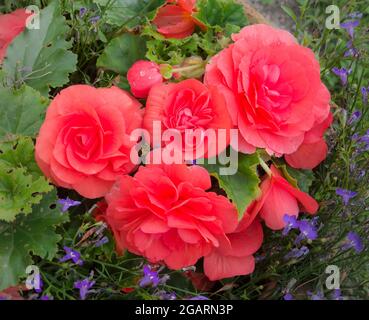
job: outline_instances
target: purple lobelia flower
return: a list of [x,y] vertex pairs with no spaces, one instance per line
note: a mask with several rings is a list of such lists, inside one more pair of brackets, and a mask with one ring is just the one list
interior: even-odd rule
[[142,287],[150,286],[155,287],[160,283],[160,279],[158,273],[158,272],[152,270],[151,266],[149,265],[145,265],[143,268],[143,276],[139,282],[139,286]]
[[369,104],[368,103],[369,87],[362,87],[361,90],[363,104],[365,105]]
[[46,295],[42,295],[44,296],[41,296],[39,300],[45,301],[54,300],[53,296]]
[[66,253],[67,254],[58,261],[63,262],[70,260],[74,261],[72,262],[80,266],[83,265],[83,261],[79,252],[70,248],[66,246],[63,247],[63,248]]
[[81,7],[79,11],[79,15],[81,18],[84,17],[84,16],[87,12],[88,11],[87,8],[83,7]]
[[43,285],[44,285],[40,274],[36,274],[35,276],[34,283],[34,289],[36,293],[41,293],[43,289]]
[[351,125],[357,123],[360,119],[362,115],[361,111],[357,110],[355,112],[354,111],[348,121],[348,125]]
[[95,247],[100,247],[109,242],[109,238],[106,236],[103,237],[97,241],[95,243]]
[[349,14],[348,17],[352,19],[361,19],[363,16],[364,15],[360,12],[353,12]]
[[361,253],[364,249],[364,246],[362,240],[358,234],[352,231],[350,231],[347,236],[346,239],[346,241],[343,247],[344,250],[348,250],[349,249],[354,248],[357,253]]
[[357,57],[359,55],[359,51],[354,47],[352,40],[349,40],[346,44],[347,49],[344,54],[344,57]]
[[334,67],[333,69],[332,67],[332,72],[336,75],[340,77],[342,85],[345,86],[347,84],[348,76],[352,71],[351,69],[347,70],[346,68],[340,68]]
[[344,189],[340,188],[337,188],[336,190],[336,194],[340,196],[341,196],[343,201],[346,206],[349,204],[350,200],[358,194],[357,192]]
[[210,299],[204,296],[200,295],[187,299],[190,300],[194,300],[195,302],[195,300],[199,301],[204,300],[210,300]]
[[295,248],[290,251],[290,252],[285,255],[285,259],[290,259],[295,258],[297,259],[302,257],[308,254],[309,253],[309,249],[305,246],[300,247],[302,248]]
[[308,291],[307,294],[309,296],[310,300],[325,300],[325,298],[322,292],[319,291],[315,294],[310,291]]
[[285,227],[282,232],[283,236],[289,235],[287,234],[293,229],[298,229],[299,225],[299,221],[295,218],[297,217],[291,215],[285,214],[283,217],[283,221],[286,223]]
[[341,294],[341,290],[339,289],[335,289],[332,294],[332,299],[335,300],[344,300],[343,296]]
[[66,199],[59,199],[58,202],[61,206],[62,204],[62,212],[66,212],[70,209],[69,208],[76,206],[78,206],[82,203],[80,201],[76,201],[72,200],[67,197]]
[[100,20],[100,16],[94,16],[90,18],[89,21],[90,23],[95,24]]
[[359,20],[349,20],[340,24],[341,28],[342,28],[346,30],[351,38],[353,39],[354,37],[354,32],[355,28],[359,26],[360,22]]
[[292,294],[288,293],[286,293],[283,298],[286,302],[287,301],[294,300],[294,296],[293,298]]
[[95,283],[95,281],[91,281],[89,280],[91,279],[87,278],[83,280],[79,280],[74,283],[74,288],[79,289],[80,295],[81,300],[85,300],[91,288]]
[[176,300],[177,298],[176,294],[172,292],[160,291],[155,294],[155,295],[159,297],[161,301],[162,300]]
[[315,225],[315,221],[301,220],[298,225],[299,231],[300,229],[300,233],[298,236],[295,241],[295,244],[299,244],[302,240],[306,239],[307,240],[314,240],[316,239],[318,235],[317,230]]

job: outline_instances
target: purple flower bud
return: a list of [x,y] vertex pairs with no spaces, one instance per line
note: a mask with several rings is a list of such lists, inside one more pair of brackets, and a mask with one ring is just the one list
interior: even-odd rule
[[81,7],[79,11],[79,16],[82,18],[86,13],[88,11],[87,8],[83,7]]

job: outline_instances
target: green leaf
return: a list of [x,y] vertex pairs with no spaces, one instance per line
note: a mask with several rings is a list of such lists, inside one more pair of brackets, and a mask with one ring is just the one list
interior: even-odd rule
[[248,21],[244,11],[244,7],[233,0],[199,0],[197,2],[198,14],[196,14],[196,18],[202,22],[209,26],[219,26],[224,27],[228,24],[237,26],[242,27],[246,26]]
[[113,39],[107,46],[102,54],[99,58],[97,62],[97,66],[104,69],[113,71],[124,76],[135,61],[145,58],[146,48],[146,41],[141,37],[137,35],[127,33]]
[[17,215],[21,213],[26,215],[32,212],[32,205],[37,204],[42,200],[42,193],[46,193],[51,191],[52,187],[37,168],[34,158],[34,149],[32,140],[28,138],[19,140],[19,142],[7,142],[0,144],[0,220],[9,222],[14,221]]
[[286,165],[281,165],[283,166],[279,166],[279,168],[283,173],[287,181],[288,181],[294,186],[307,193],[308,193],[311,186],[314,180],[314,174],[312,170],[301,170],[303,169],[298,170],[290,167]]
[[[209,56],[213,56],[223,48],[217,35],[213,29],[208,29],[207,32],[190,36],[183,39],[166,39],[161,35],[150,25],[143,27],[142,35],[152,38],[147,41],[147,49],[146,58],[159,64],[180,65],[186,58],[194,56],[199,56],[206,60]],[[221,33],[222,28],[218,28]]]
[[9,135],[35,136],[41,126],[48,103],[47,99],[41,96],[38,92],[27,86],[24,86],[17,90],[10,88],[0,87],[0,140]]
[[33,206],[32,214],[18,216],[17,220],[13,223],[0,222],[0,290],[17,284],[20,277],[25,276],[25,271],[28,265],[33,263],[30,253],[45,259],[52,259],[55,255],[57,251],[57,243],[62,239],[55,231],[56,226],[68,221],[68,216],[62,213],[57,203],[56,191],[54,190],[44,196],[40,204]]
[[208,164],[214,162],[214,159],[210,159],[205,162],[204,166],[209,172],[213,176],[217,179],[221,188],[225,191],[227,195],[232,201],[238,210],[239,218],[241,220],[249,204],[259,196],[260,192],[259,185],[260,181],[257,172],[257,166],[259,163],[258,155],[256,153],[252,155],[247,155],[239,153],[238,156],[238,169],[236,173],[232,175],[221,175],[220,168],[226,168],[226,166],[222,165],[218,162],[215,164]]
[[70,31],[65,19],[61,13],[59,6],[58,1],[52,1],[50,5],[44,9],[40,11],[40,29],[27,29],[16,38],[8,48],[3,67],[9,77],[15,85],[25,82],[26,84],[39,91],[47,97],[50,87],[54,88],[62,86],[69,81],[69,74],[76,70],[77,56],[67,49],[72,47],[72,42],[66,42],[65,37]]
[[100,5],[104,7],[104,17],[107,22],[111,25],[120,27],[129,22],[127,27],[132,27],[136,26],[141,23],[141,18],[148,15],[164,4],[165,4],[165,0],[100,0],[94,0],[95,3]]
[[284,5],[281,5],[281,7],[286,14],[290,17],[292,18],[292,19],[296,24],[297,19],[296,15],[293,10],[289,7]]
[[34,145],[32,139],[27,137],[14,140],[6,141],[0,144],[0,164],[7,166],[10,168],[25,168],[28,173],[37,178],[43,175],[37,164],[35,160],[34,153]]

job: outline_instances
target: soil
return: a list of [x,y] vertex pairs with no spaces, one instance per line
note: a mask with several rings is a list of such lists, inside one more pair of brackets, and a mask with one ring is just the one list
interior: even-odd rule
[[274,0],[245,0],[250,4],[275,26],[286,29],[293,32],[294,23],[292,19],[285,13],[281,7],[282,4],[289,7],[296,12],[298,12],[298,8],[296,0],[278,0],[280,1]]

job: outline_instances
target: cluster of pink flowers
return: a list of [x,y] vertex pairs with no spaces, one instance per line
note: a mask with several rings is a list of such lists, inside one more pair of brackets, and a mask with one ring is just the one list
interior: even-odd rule
[[[160,66],[148,61],[138,61],[128,73],[132,94],[138,98],[147,98],[146,108],[131,94],[116,87],[98,89],[87,85],[73,85],[61,91],[50,104],[36,143],[36,160],[43,173],[57,186],[75,190],[84,197],[91,199],[105,197],[107,205],[102,218],[107,221],[114,234],[119,254],[126,250],[145,257],[152,263],[165,263],[169,268],[179,269],[196,264],[199,259],[204,258],[204,273],[212,280],[253,273],[255,263],[253,255],[260,247],[263,240],[262,220],[272,230],[281,230],[285,225],[283,215],[298,216],[300,211],[315,214],[319,206],[312,197],[292,186],[273,165],[262,179],[260,197],[254,200],[239,222],[237,210],[227,197],[209,191],[212,187],[209,173],[201,166],[184,164],[155,164],[137,167],[130,150],[138,143],[129,137],[135,129],[143,128],[151,133],[154,121],[160,122],[163,128],[182,131],[186,129],[235,129],[239,131],[238,151],[251,154],[262,148],[271,156],[282,157],[294,168],[312,169],[325,159],[328,150],[323,135],[333,120],[330,111],[330,95],[320,78],[320,67],[312,51],[299,45],[290,33],[265,25],[251,25],[233,36],[233,43],[211,59],[206,69],[204,81],[190,79],[175,83],[167,83],[160,74]],[[153,22],[165,36],[182,37],[192,33],[196,25],[200,25],[193,15],[195,1],[183,1],[168,4],[161,8]],[[206,151],[205,157],[215,156],[213,149]],[[171,19],[181,19],[179,24]],[[227,145],[233,142],[228,138]]]

